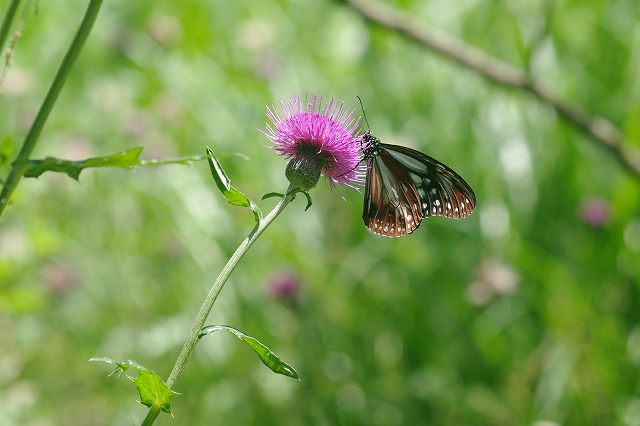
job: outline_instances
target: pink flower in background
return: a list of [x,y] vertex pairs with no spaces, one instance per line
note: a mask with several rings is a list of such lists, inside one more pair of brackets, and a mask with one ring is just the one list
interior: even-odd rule
[[78,272],[71,262],[65,261],[49,262],[43,269],[42,273],[44,281],[48,289],[54,293],[62,295],[71,292],[79,283],[79,277]]
[[297,295],[301,284],[298,275],[292,272],[280,272],[271,277],[268,284],[268,289],[270,296],[278,298],[295,298]]
[[608,200],[601,198],[591,198],[583,201],[581,208],[581,215],[582,221],[586,224],[596,228],[600,228],[604,227],[609,223],[611,215]]
[[265,135],[272,141],[274,150],[279,154],[291,159],[286,172],[288,179],[296,186],[306,190],[312,188],[318,181],[320,174],[324,174],[332,185],[341,184],[354,187],[363,182],[364,166],[358,166],[361,160],[360,145],[361,136],[357,132],[359,118],[353,118],[354,110],[349,108],[343,103],[332,98],[323,107],[322,96],[313,95],[309,98],[301,99],[300,95],[291,98],[287,103],[281,102],[278,107],[267,108],[267,116],[274,126],[267,124]]
[[486,259],[481,262],[476,271],[476,279],[467,287],[466,294],[468,301],[475,305],[486,305],[496,298],[502,296],[514,293],[517,289],[519,281],[519,275],[514,269],[498,260],[494,259]]

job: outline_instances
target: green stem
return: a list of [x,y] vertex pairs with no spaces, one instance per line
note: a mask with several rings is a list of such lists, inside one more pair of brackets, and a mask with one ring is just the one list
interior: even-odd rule
[[152,406],[149,411],[142,423],[141,426],[147,426],[152,425],[160,413],[160,407],[158,406]]
[[[180,353],[166,383],[168,387],[172,389],[180,377],[185,365],[195,348],[199,340],[198,336],[209,314],[225,283],[239,261],[255,241],[262,233],[277,217],[292,200],[295,195],[294,189],[291,185],[286,193],[281,199],[279,203],[261,220],[247,237],[242,242],[233,254],[216,279],[213,284],[203,303]],[[159,413],[157,412],[153,413],[154,409],[152,406],[142,425],[151,425]]]
[[11,0],[11,1],[3,19],[2,24],[0,27],[0,51],[3,51],[13,20],[20,3],[20,0]]
[[12,195],[27,167],[27,161],[40,136],[43,127],[54,105],[76,59],[90,33],[103,0],[91,0],[81,24],[70,46],[65,55],[56,75],[35,119],[25,138],[19,153],[10,170],[0,194],[0,216],[8,204]]

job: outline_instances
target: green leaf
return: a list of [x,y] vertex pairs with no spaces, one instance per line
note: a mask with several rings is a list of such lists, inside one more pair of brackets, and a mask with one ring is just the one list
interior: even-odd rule
[[118,361],[105,357],[94,357],[88,360],[91,362],[101,362],[113,365],[124,372],[130,368],[134,368],[140,370],[147,370],[146,368],[135,361],[134,360]]
[[168,387],[155,372],[148,370],[140,370],[139,375],[132,381],[136,384],[140,397],[140,403],[148,407],[158,407],[165,412],[170,413],[170,399],[177,393],[168,388]]
[[245,195],[235,188],[231,187],[230,189],[224,193],[224,197],[228,204],[238,206],[247,207],[251,207],[251,202]]
[[11,134],[8,134],[0,143],[0,165],[2,165],[10,156],[13,150],[13,139]]
[[220,325],[215,325],[213,326],[207,326],[203,327],[199,335],[199,339],[208,334],[212,334],[217,331],[224,330],[228,331],[235,335],[236,337],[245,342],[257,353],[263,363],[274,372],[280,374],[296,379],[300,379],[294,368],[282,360],[268,348],[258,340],[252,337],[247,335],[236,329],[228,326]]
[[138,376],[134,378],[126,374],[124,374],[128,379],[135,383],[140,397],[140,403],[148,407],[156,407],[165,412],[170,413],[170,399],[177,394],[168,387],[156,373],[150,370],[133,360],[118,361],[105,357],[94,357],[88,361],[107,363],[116,367],[115,373],[125,373],[129,368],[133,368],[138,370]]
[[303,193],[307,199],[307,206],[305,207],[305,211],[307,211],[312,205],[312,200],[309,193],[305,190],[301,188],[296,188],[289,193],[293,195],[293,198],[291,199],[295,199],[295,195],[298,193]]
[[[301,188],[295,188],[287,193],[292,196],[292,200],[295,200],[296,193],[302,193],[306,196],[307,200],[307,205],[304,210],[307,211],[312,205],[312,200],[308,192]],[[283,197],[286,195],[281,193],[275,192],[271,192],[263,195],[262,200],[274,197]]]
[[207,156],[212,175],[217,187],[222,193],[227,203],[231,205],[243,207],[248,207],[253,211],[256,223],[259,223],[262,218],[262,213],[258,206],[254,203],[244,194],[236,188],[231,185],[231,182],[216,157],[213,151],[208,147],[206,147]]
[[105,167],[114,168],[130,168],[143,164],[139,158],[143,150],[143,147],[137,147],[132,149],[107,156],[91,158],[77,161],[60,159],[53,157],[46,157],[45,159],[29,160],[25,162],[29,165],[24,174],[25,177],[31,177],[36,178],[48,171],[65,173],[73,179],[78,180],[80,173],[86,168],[101,168]]
[[[140,160],[140,166],[157,166],[178,164],[181,165],[189,165],[194,162],[211,158],[209,155],[198,155],[196,156],[192,156],[170,159],[154,159]],[[235,156],[247,160],[250,158],[245,155],[237,152],[231,152],[224,154],[217,154],[220,156]]]
[[262,200],[269,199],[267,198],[277,197],[281,198],[284,197],[285,194],[280,193],[276,192],[271,192],[264,195],[263,194]]

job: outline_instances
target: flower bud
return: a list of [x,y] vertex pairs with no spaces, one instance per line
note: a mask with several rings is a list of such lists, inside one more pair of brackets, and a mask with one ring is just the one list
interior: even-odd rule
[[323,169],[331,160],[331,156],[326,153],[319,151],[318,147],[311,144],[300,143],[297,147],[296,153],[287,165],[285,173],[288,180],[296,187],[304,190],[308,190],[314,187],[317,183]]

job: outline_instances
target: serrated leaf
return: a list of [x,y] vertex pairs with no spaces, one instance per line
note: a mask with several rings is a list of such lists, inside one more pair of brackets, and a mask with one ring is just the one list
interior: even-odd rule
[[215,156],[214,152],[208,147],[206,147],[207,156],[212,175],[217,187],[222,193],[227,203],[231,205],[243,207],[248,207],[253,211],[256,223],[259,223],[262,218],[262,213],[258,206],[254,203],[244,194],[236,188],[231,185],[231,182],[224,170]]
[[139,158],[144,148],[142,147],[137,147],[132,149],[107,156],[97,157],[77,161],[60,159],[55,157],[46,157],[45,159],[29,160],[27,162],[28,166],[24,174],[25,177],[30,177],[37,178],[47,171],[64,173],[73,179],[78,180],[80,173],[86,168],[130,168],[143,164]]
[[129,370],[127,369],[131,368],[135,368],[139,370],[149,370],[143,366],[135,361],[134,360],[116,361],[112,359],[105,357],[94,357],[88,360],[91,362],[100,362],[110,364],[115,366],[123,371]]
[[170,389],[155,372],[146,368],[137,362],[132,360],[118,361],[105,357],[94,357],[88,361],[107,363],[116,367],[116,372],[124,372],[130,368],[134,368],[138,370],[138,376],[134,378],[125,374],[126,377],[135,383],[140,397],[140,403],[148,407],[155,406],[165,412],[170,413],[170,400],[173,396],[178,394]]
[[158,407],[165,412],[170,413],[170,399],[177,394],[169,388],[155,372],[148,370],[140,370],[139,375],[132,381],[136,384],[140,398],[140,403],[148,407]]
[[280,358],[262,343],[253,337],[247,335],[233,327],[221,325],[203,327],[199,335],[199,339],[208,334],[212,334],[217,331],[224,330],[228,331],[235,335],[236,337],[245,342],[256,352],[263,363],[274,372],[280,374],[296,379],[300,379],[295,369]]
[[8,134],[0,143],[0,165],[6,162],[6,160],[10,157],[13,150],[13,139],[11,134]]

